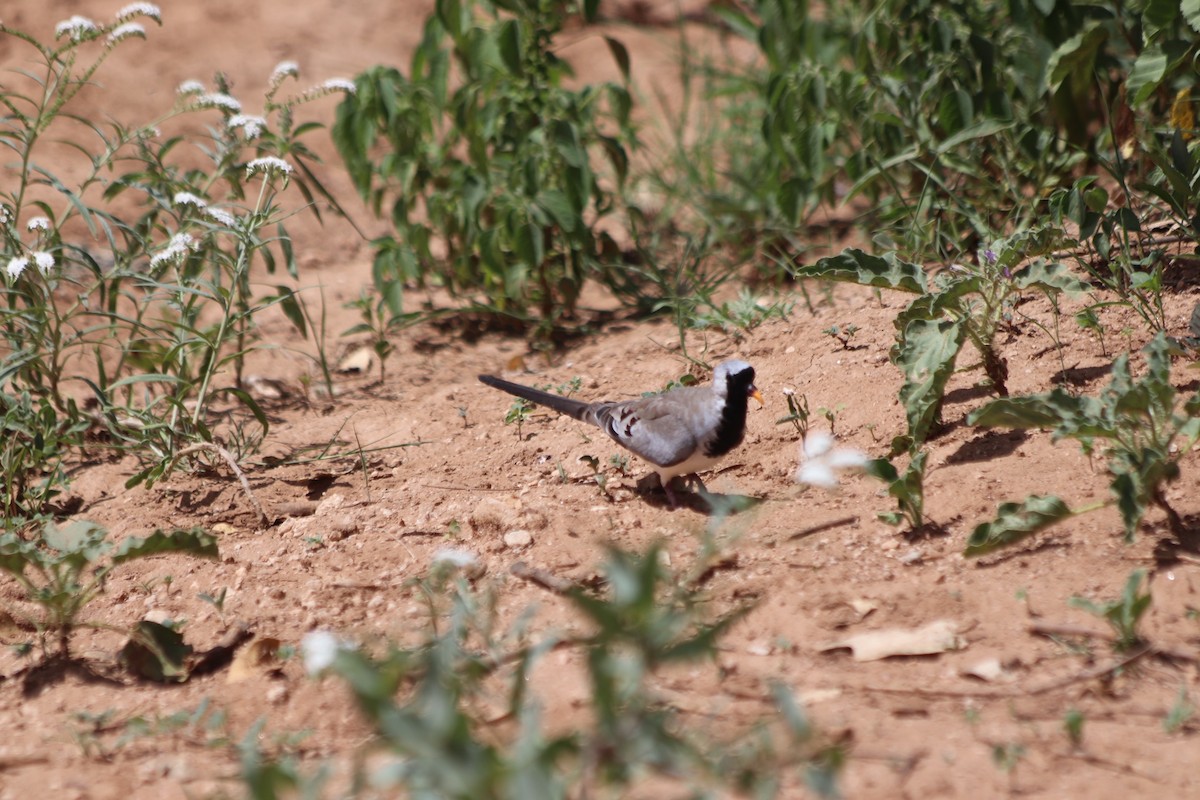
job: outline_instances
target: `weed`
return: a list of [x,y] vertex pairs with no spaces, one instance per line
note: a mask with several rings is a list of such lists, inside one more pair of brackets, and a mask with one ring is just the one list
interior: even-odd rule
[[505,415],[504,422],[505,425],[515,424],[517,426],[516,433],[518,439],[523,439],[522,427],[524,423],[535,410],[535,406],[530,401],[518,398],[513,401]]
[[1163,728],[1166,733],[1171,734],[1178,733],[1187,729],[1196,713],[1196,707],[1191,700],[1187,685],[1183,684],[1180,688],[1175,701],[1163,721]]
[[807,436],[810,412],[806,395],[796,395],[795,391],[786,387],[783,392],[789,413],[776,421],[776,425],[791,423],[802,440]]
[[1077,709],[1072,707],[1065,714],[1063,720],[1063,728],[1073,748],[1077,750],[1081,749],[1083,745],[1083,739],[1085,718],[1082,712]]
[[[105,431],[112,447],[133,453],[144,467],[129,483],[152,483],[167,473],[190,444],[214,442],[208,414],[214,401],[231,399],[265,431],[268,419],[242,385],[244,361],[257,339],[256,317],[265,309],[277,305],[303,334],[307,329],[294,291],[282,285],[266,296],[256,296],[249,277],[252,266],[261,265],[272,275],[281,263],[293,279],[298,274],[280,198],[291,184],[307,196],[324,190],[306,165],[314,158],[299,137],[315,126],[296,125],[295,112],[300,104],[353,87],[334,80],[283,100],[280,86],[297,75],[295,64],[282,64],[270,78],[261,116],[247,115],[220,74],[211,91],[195,80],[181,85],[174,108],[149,125],[130,128],[112,122],[94,123],[76,116],[70,106],[80,88],[94,82],[107,57],[129,40],[147,37],[139,18],[162,22],[157,6],[139,2],[124,9],[121,18],[102,24],[77,15],[59,26],[54,45],[5,24],[2,33],[11,44],[32,49],[32,68],[0,89],[7,116],[0,138],[17,166],[0,198],[0,260],[7,264],[0,294],[0,384],[7,388],[1,410],[25,442],[4,448],[5,487],[29,487],[24,502],[6,498],[6,529],[33,522],[63,479],[57,466],[66,448],[79,446],[88,422]],[[63,139],[86,157],[79,180],[69,185],[43,161],[43,141]],[[218,120],[203,138],[194,134],[163,135],[160,130],[214,114]],[[86,387],[98,410],[85,418],[65,388],[74,382]],[[77,228],[89,231],[91,244],[69,243],[62,232]],[[256,449],[262,435],[235,433],[235,446]],[[209,160],[206,168],[181,153],[189,144]],[[118,198],[132,200],[133,215],[116,212]],[[232,386],[216,379],[222,371],[232,371]],[[53,163],[70,175],[69,164]]]
[[[1170,357],[1174,347],[1161,332],[1143,349],[1148,371],[1139,381],[1132,378],[1127,353],[1114,360],[1110,384],[1099,397],[1074,396],[1058,388],[1047,394],[999,399],[970,414],[968,423],[985,427],[1044,428],[1053,430],[1055,439],[1068,437],[1078,440],[1085,453],[1092,455],[1098,442],[1105,442],[1112,501],[1119,509],[1127,541],[1132,539],[1150,504],[1165,511],[1173,534],[1187,535],[1182,521],[1166,499],[1163,487],[1180,476],[1179,464],[1200,437],[1200,392],[1178,403],[1177,392],[1170,380]],[[1039,518],[1011,526],[999,520],[979,526],[969,541],[967,554],[976,554],[1017,541],[1076,512],[1069,511],[1060,499],[1030,498],[1026,503],[1040,505]]]
[[[723,742],[713,735],[697,735],[653,689],[655,674],[672,665],[691,664],[713,656],[720,638],[747,612],[741,608],[710,622],[700,617],[701,599],[664,569],[658,547],[640,555],[611,548],[604,569],[607,591],[599,595],[572,588],[565,597],[584,618],[588,632],[579,636],[532,638],[521,621],[508,630],[499,629],[493,592],[468,590],[466,582],[441,572],[416,584],[428,603],[431,621],[414,647],[393,646],[375,657],[354,646],[341,646],[330,634],[314,634],[312,650],[323,654],[315,666],[330,670],[347,683],[375,732],[377,746],[394,757],[387,769],[372,774],[374,790],[456,798],[519,797],[560,798],[635,792],[648,776],[659,776],[697,791],[767,796],[777,790],[780,770],[796,768],[812,789],[824,796],[836,795],[835,777],[843,758],[837,746],[823,746],[788,689],[775,683],[770,691],[783,723],[783,747],[776,746],[764,725],[743,738]],[[552,734],[545,733],[537,681],[531,679],[545,653],[569,648],[579,653],[588,687],[589,725]],[[255,726],[243,741],[243,779],[256,796],[268,797],[286,787],[319,794],[320,777],[301,774],[292,759],[267,759],[255,740],[262,726]],[[513,725],[511,735],[501,735],[480,713],[490,697],[504,703]]]
[[922,450],[911,455],[908,467],[901,474],[889,460],[882,458],[872,459],[865,464],[866,473],[884,482],[887,486],[888,494],[897,501],[897,511],[882,512],[878,515],[880,519],[892,525],[906,524],[910,532],[917,533],[924,529],[926,522],[924,510],[924,487],[923,482],[928,451]]
[[835,325],[822,331],[822,333],[834,339],[839,342],[843,350],[851,350],[858,349],[858,346],[852,346],[851,342],[854,336],[860,329],[857,325],[849,324],[843,327]]
[[[627,172],[631,98],[625,87],[614,83],[567,90],[562,83],[570,68],[557,56],[557,39],[576,3],[506,3],[487,0],[440,3],[426,22],[407,77],[393,67],[377,66],[357,76],[356,91],[339,106],[332,136],[357,188],[377,214],[387,213],[396,231],[375,240],[375,285],[392,316],[399,316],[404,283],[440,283],[466,306],[506,315],[535,327],[542,339],[574,312],[584,282],[602,275],[604,254],[616,250],[613,241],[597,227],[597,221],[614,211],[614,197],[595,154],[605,154],[610,175],[619,186]],[[606,37],[611,53],[627,78],[629,57],[618,40]],[[579,4],[586,22],[595,20],[596,3]],[[385,158],[377,155],[380,142],[388,148]]]
[[1149,608],[1152,598],[1149,592],[1142,594],[1140,590],[1146,575],[1144,570],[1139,569],[1131,573],[1121,595],[1118,599],[1104,603],[1097,603],[1078,596],[1070,598],[1070,605],[1085,610],[1102,618],[1109,624],[1116,636],[1113,646],[1118,653],[1127,653],[1142,645],[1144,641],[1137,629],[1141,618]]
[[996,346],[997,333],[1017,298],[1034,291],[1050,295],[1062,292],[1082,293],[1088,286],[1070,274],[1063,265],[1030,258],[1051,252],[1063,237],[1056,230],[1045,227],[999,239],[980,253],[975,266],[956,265],[929,280],[923,268],[890,255],[879,258],[854,249],[797,269],[797,276],[843,281],[903,291],[918,295],[894,321],[897,335],[891,358],[906,376],[899,396],[906,409],[908,425],[907,439],[892,446],[895,452],[921,447],[938,421],[946,384],[953,373],[958,353],[968,340],[982,356],[981,365],[996,395],[1007,396],[1007,366]]
[[76,521],[61,527],[49,521],[45,524],[37,541],[26,541],[10,533],[0,534],[0,570],[9,574],[19,585],[26,600],[40,607],[42,614],[40,618],[29,620],[43,636],[52,631],[57,637],[59,657],[70,658],[70,635],[78,626],[105,627],[101,625],[80,620],[80,614],[103,590],[108,573],[125,562],[168,552],[180,552],[210,558],[217,558],[216,538],[198,529],[157,532],[147,537],[127,537],[116,547],[107,539],[108,531],[94,522]]

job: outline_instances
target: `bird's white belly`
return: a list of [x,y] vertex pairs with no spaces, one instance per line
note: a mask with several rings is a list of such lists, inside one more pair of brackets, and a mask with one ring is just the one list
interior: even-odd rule
[[674,477],[702,472],[711,469],[719,463],[723,456],[714,457],[707,455],[701,447],[689,457],[680,463],[668,466],[658,466],[654,467],[664,485]]

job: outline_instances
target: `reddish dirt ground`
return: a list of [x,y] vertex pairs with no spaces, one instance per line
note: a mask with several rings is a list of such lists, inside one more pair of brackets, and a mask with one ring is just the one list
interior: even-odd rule
[[[518,431],[502,422],[510,400],[475,381],[479,372],[503,373],[520,356],[524,369],[504,374],[527,383],[561,383],[580,376],[582,399],[620,399],[661,386],[687,369],[669,322],[620,320],[552,359],[530,353],[524,340],[489,335],[472,344],[425,326],[397,338],[386,378],[340,376],[335,400],[301,400],[313,360],[282,347],[256,355],[252,371],[285,385],[264,450],[270,456],[337,442],[335,450],[375,447],[365,467],[353,459],[271,469],[257,461],[246,465],[255,496],[283,521],[260,528],[235,479],[177,474],[150,489],[123,489],[135,462],[84,465],[73,478],[81,516],[108,526],[119,537],[175,526],[219,526],[221,558],[215,562],[163,556],[116,571],[91,614],[122,627],[146,616],[186,620],[187,640],[202,648],[219,643],[240,625],[289,645],[319,627],[359,640],[406,639],[422,619],[422,606],[407,581],[426,572],[436,551],[449,545],[476,553],[499,590],[503,620],[535,605],[538,629],[568,631],[579,625],[561,599],[508,573],[517,560],[572,581],[596,574],[608,542],[640,550],[660,540],[674,570],[687,571],[707,532],[729,557],[703,589],[717,614],[752,599],[756,609],[725,638],[717,662],[663,676],[655,686],[699,730],[735,731],[773,713],[768,684],[781,680],[801,698],[819,731],[848,743],[841,789],[850,798],[1195,796],[1196,726],[1163,727],[1182,690],[1196,703],[1196,661],[1143,657],[1115,675],[1102,669],[1116,658],[1105,639],[1037,635],[1032,625],[1072,625],[1104,633],[1105,623],[1067,603],[1072,596],[1114,599],[1136,567],[1150,570],[1153,601],[1142,632],[1161,649],[1200,650],[1200,560],[1156,563],[1153,548],[1169,536],[1163,515],[1152,510],[1134,544],[1124,544],[1118,514],[1111,508],[1076,517],[1012,550],[974,561],[961,557],[965,537],[1002,502],[1037,493],[1058,493],[1074,508],[1107,497],[1103,462],[1044,432],[1014,433],[972,429],[963,418],[985,400],[978,370],[955,375],[944,412],[947,430],[930,443],[926,512],[946,532],[911,540],[875,517],[893,506],[875,480],[853,475],[831,493],[794,482],[801,445],[785,415],[784,389],[805,395],[812,409],[831,409],[838,442],[878,456],[904,427],[899,372],[887,358],[902,297],[838,287],[812,311],[799,301],[791,314],[736,338],[718,332],[690,334],[688,349],[713,363],[735,354],[755,364],[767,406],[751,413],[746,442],[706,484],[712,492],[758,497],[760,505],[726,519],[713,519],[697,502],[672,510],[657,496],[634,492],[644,466],[632,460],[629,477],[609,470],[606,495],[579,457],[592,454],[605,465],[618,448],[572,420],[538,412]],[[235,752],[200,726],[128,736],[130,719],[160,720],[207,705],[226,716],[220,731],[238,741],[262,717],[264,748],[282,749],[285,734],[310,731],[291,751],[310,769],[325,759],[344,770],[369,734],[337,679],[310,680],[294,658],[275,671],[231,678],[228,669],[174,686],[96,682],[72,671],[30,677],[30,659],[5,646],[0,654],[0,798],[174,798],[242,795]],[[261,86],[279,60],[296,60],[307,80],[349,76],[374,63],[406,64],[430,3],[211,2],[164,5],[164,27],[118,49],[78,109],[141,121],[167,109],[179,82],[226,70],[237,88]],[[1113,356],[1072,322],[1069,303],[1061,323],[1061,352],[1038,326],[1024,321],[1002,342],[1013,394],[1045,391],[1064,369],[1084,393],[1102,388]],[[330,331],[343,331],[358,320],[342,306],[370,284],[370,253],[348,226],[332,217],[323,228],[301,221],[294,228],[303,286],[323,285]],[[918,626],[952,620],[963,647],[939,655],[856,662],[847,650],[821,647],[862,631]],[[639,82],[669,89],[676,35],[669,27],[620,25]],[[579,653],[549,654],[537,682],[553,718],[575,723],[583,694]],[[116,9],[90,0],[6,9],[4,23],[45,36],[70,13],[105,17]],[[1196,458],[1188,457],[1167,498],[1192,526],[1200,520]],[[1114,307],[1103,314],[1109,349],[1140,348],[1147,336],[1135,315]],[[586,39],[570,48],[584,78],[612,69],[602,44]],[[1181,287],[1168,297],[1171,333],[1184,335],[1197,291]],[[383,231],[355,202],[324,145],[331,185],[369,233]],[[120,636],[82,636],[77,650],[85,660],[112,661]],[[1085,718],[1082,746],[1071,744],[1062,722],[1072,708]],[[263,339],[280,344],[292,336],[284,320],[266,320]],[[1020,310],[1054,331],[1049,304],[1033,300]],[[0,36],[3,66],[20,67],[28,54]],[[860,329],[848,350],[822,331],[852,324]],[[516,528],[530,532],[533,541],[509,547],[504,536]],[[28,632],[0,627],[4,644],[30,640]],[[0,600],[16,605],[16,588],[0,580]],[[306,110],[330,119],[335,98]],[[223,611],[199,599],[226,591]],[[970,674],[988,663],[1000,668],[986,680]],[[1186,387],[1191,372],[1176,364],[1176,386]],[[792,776],[784,796],[804,794]]]

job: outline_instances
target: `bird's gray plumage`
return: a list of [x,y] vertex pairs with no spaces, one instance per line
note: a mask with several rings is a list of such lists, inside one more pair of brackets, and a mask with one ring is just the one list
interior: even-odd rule
[[621,401],[582,402],[488,375],[478,377],[485,384],[596,426],[605,431],[616,442],[653,465],[669,497],[673,500],[668,484],[672,478],[709,469],[743,440],[748,397],[754,396],[761,402],[761,395],[754,385],[754,369],[745,361],[731,360],[718,365],[711,384],[691,387],[679,387],[658,395]]

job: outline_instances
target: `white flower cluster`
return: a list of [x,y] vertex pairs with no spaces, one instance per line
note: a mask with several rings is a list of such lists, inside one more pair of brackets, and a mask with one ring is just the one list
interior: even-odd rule
[[[10,279],[14,280],[20,277],[30,263],[30,257],[24,256],[11,258],[6,267],[6,272]],[[42,251],[33,252],[32,259],[44,275],[49,273],[55,263],[54,257],[50,253]]]
[[340,91],[350,94],[356,94],[356,86],[354,82],[350,80],[342,78],[332,78],[327,80],[321,85],[323,89],[331,92]]
[[55,30],[55,39],[68,35],[75,41],[80,41],[92,34],[98,33],[99,29],[97,23],[90,19],[79,15],[74,15],[68,19],[58,23]]
[[0,225],[7,225],[12,218],[10,209],[5,205],[0,205]]
[[237,218],[232,214],[223,210],[209,207],[204,209],[205,215],[228,228],[235,228],[237,225]]
[[117,12],[116,18],[119,23],[122,23],[139,16],[150,17],[161,24],[161,11],[158,5],[146,2],[135,2],[127,5]]
[[114,45],[127,38],[134,36],[142,38],[146,38],[145,29],[140,23],[132,22],[126,22],[115,27],[108,35],[107,40],[110,45]]
[[291,174],[293,167],[283,159],[273,156],[267,156],[252,160],[247,165],[247,177],[251,177],[257,172],[261,171],[268,174],[277,172],[286,176]]
[[204,94],[206,90],[204,85],[200,82],[196,80],[186,80],[177,87],[177,93],[182,96],[187,96],[200,94]]
[[50,228],[50,223],[47,217],[39,216],[30,219],[27,223],[27,230],[31,232],[40,230],[48,232]]
[[288,77],[296,78],[299,74],[299,68],[295,61],[285,60],[276,65],[269,80],[270,88],[275,89]]
[[215,92],[201,95],[195,101],[197,107],[204,108],[217,108],[235,114],[239,113],[242,107],[240,102],[236,98],[224,93]]
[[170,263],[182,260],[196,245],[195,239],[188,233],[177,233],[171,240],[168,246],[151,258],[150,265],[154,268]]
[[205,209],[207,206],[207,202],[198,196],[190,192],[184,191],[180,191],[175,194],[172,201],[176,205],[188,205],[193,206],[199,209]]
[[223,210],[210,207],[204,199],[190,192],[181,191],[174,194],[173,203],[178,206],[191,206],[202,212],[211,219],[229,228],[236,227],[237,221],[235,216]]
[[243,114],[235,114],[228,119],[227,126],[231,129],[241,128],[247,140],[252,140],[258,138],[267,126],[267,121],[263,117]]

